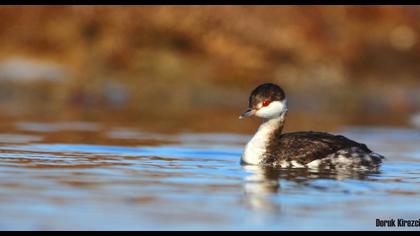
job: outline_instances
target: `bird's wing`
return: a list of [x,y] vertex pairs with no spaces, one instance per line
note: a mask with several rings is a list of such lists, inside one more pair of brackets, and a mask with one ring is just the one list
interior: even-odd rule
[[351,140],[343,136],[338,136],[322,132],[296,132],[294,133],[286,133],[279,136],[270,141],[268,148],[270,152],[265,161],[273,163],[279,161],[285,161],[289,162],[293,160],[301,164],[306,164],[312,161],[323,158],[342,149],[357,147],[367,152],[372,152],[364,145]]

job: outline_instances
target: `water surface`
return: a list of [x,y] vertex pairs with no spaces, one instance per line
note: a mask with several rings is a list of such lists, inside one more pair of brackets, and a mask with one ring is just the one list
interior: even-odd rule
[[[108,125],[91,122],[50,122],[18,121],[11,124],[0,133],[0,230],[176,230],[339,230],[380,229],[375,226],[376,219],[420,219],[420,212],[420,130],[386,127],[345,127],[337,132],[364,143],[387,158],[379,173],[340,173],[308,171],[303,169],[281,170],[239,165],[239,159],[244,145],[251,136],[231,133],[174,133],[170,134],[146,132],[139,127],[123,125]],[[389,229],[411,229],[406,227]]]

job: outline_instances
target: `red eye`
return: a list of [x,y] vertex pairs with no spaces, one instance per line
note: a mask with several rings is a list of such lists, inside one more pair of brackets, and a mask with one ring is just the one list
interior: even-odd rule
[[265,100],[263,103],[263,105],[264,107],[269,105],[270,103],[270,101],[269,100]]

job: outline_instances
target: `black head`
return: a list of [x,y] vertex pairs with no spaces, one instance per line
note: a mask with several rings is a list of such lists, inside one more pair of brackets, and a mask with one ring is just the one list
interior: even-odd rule
[[248,104],[248,110],[240,116],[241,119],[250,116],[255,115],[259,117],[266,118],[274,118],[279,116],[287,112],[286,100],[285,93],[281,87],[277,85],[270,83],[265,83],[255,88],[251,93]]
[[258,104],[263,103],[268,101],[270,103],[274,101],[280,101],[282,102],[285,98],[285,93],[281,87],[275,84],[271,83],[266,83],[260,85],[253,90],[249,98],[249,108],[253,109],[257,108]]

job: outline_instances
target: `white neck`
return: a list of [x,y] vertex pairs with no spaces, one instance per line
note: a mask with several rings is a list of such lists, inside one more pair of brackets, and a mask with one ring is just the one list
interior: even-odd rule
[[242,161],[248,164],[257,165],[263,160],[263,156],[266,152],[266,148],[269,142],[271,136],[278,128],[282,128],[284,120],[286,114],[282,114],[281,116],[267,120],[266,120],[261,124],[256,133],[253,137],[247,144],[245,148],[244,152],[242,156]]

